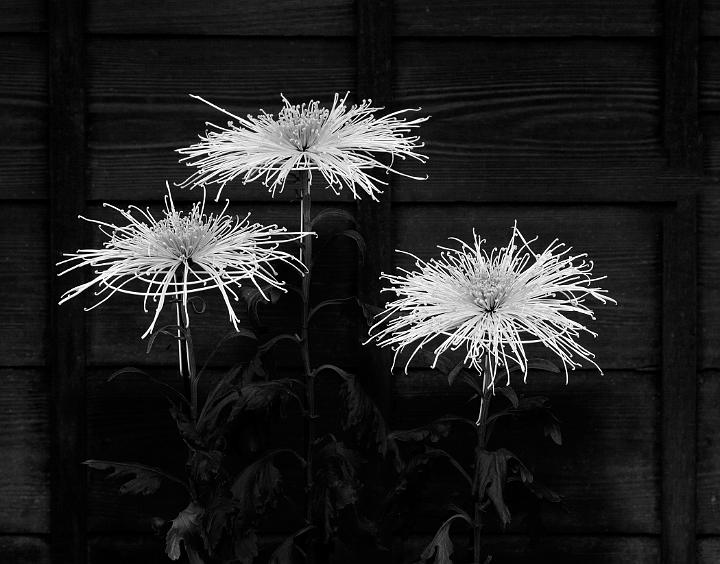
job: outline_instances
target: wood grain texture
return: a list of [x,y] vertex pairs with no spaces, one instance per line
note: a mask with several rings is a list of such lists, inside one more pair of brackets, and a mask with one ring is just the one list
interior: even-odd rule
[[[142,297],[116,294],[112,299],[88,314],[88,362],[95,365],[138,364],[176,364],[176,352],[170,339],[159,338],[150,356],[145,354],[147,342],[139,339],[151,322],[154,309],[148,304],[151,313],[143,313]],[[313,277],[312,304],[318,303],[324,299],[352,296],[356,295],[357,253],[354,242],[347,238],[331,238],[332,231],[347,227],[341,222],[328,222],[318,226],[316,264]],[[357,308],[351,303],[322,310],[312,322],[313,356],[325,362],[354,363],[354,351],[358,343],[355,320],[359,318]],[[208,305],[206,313],[191,316],[191,324],[198,360],[202,363],[220,338],[232,330],[227,311],[219,293],[207,292],[204,296]],[[252,209],[251,220],[265,225],[276,224],[295,231],[299,226],[299,204],[275,204],[231,206],[228,213],[244,216]],[[295,293],[288,293],[274,306],[260,306],[258,312],[267,331],[276,333],[297,331],[299,301]],[[227,365],[240,360],[251,351],[246,343],[236,340],[219,352],[214,362]],[[106,208],[92,207],[88,213],[93,218],[115,218],[118,214]],[[278,353],[285,362],[292,364],[298,360],[292,345],[278,347],[283,353]],[[175,322],[171,308],[167,308],[155,328]],[[241,317],[241,326],[247,326],[248,321],[245,303],[235,303],[235,309]],[[280,278],[292,283],[297,280],[298,274],[290,269],[281,270]],[[104,239],[99,230],[93,230],[93,246],[99,246]],[[208,204],[207,211],[222,209],[218,205]],[[316,205],[313,213],[318,213],[328,206]],[[89,294],[85,299],[88,306],[95,303]],[[297,252],[296,246],[287,245],[287,252]],[[155,211],[161,206],[152,206]]]
[[708,184],[700,192],[698,219],[698,235],[699,239],[698,250],[698,324],[699,328],[698,339],[698,364],[700,369],[720,368],[720,349],[717,344],[720,340],[720,186],[716,184]]
[[698,412],[697,469],[697,498],[698,510],[697,519],[698,535],[720,534],[720,443],[717,430],[720,425],[720,415],[717,408],[720,397],[720,372],[716,370],[705,370],[700,373],[698,381]]
[[398,107],[422,107],[422,114],[432,116],[419,132],[431,160],[425,165],[403,163],[402,171],[430,177],[425,183],[398,177],[394,194],[408,194],[408,198],[422,199],[425,190],[450,193],[477,193],[511,185],[534,187],[552,186],[588,192],[604,189],[608,184],[629,184],[638,176],[651,176],[664,166],[665,158],[660,132],[660,63],[654,42],[646,40],[554,40],[498,41],[474,39],[446,39],[441,50],[434,42],[406,39],[396,41],[394,98]]
[[662,32],[661,4],[654,0],[613,0],[609,2],[594,0],[524,0],[512,2],[504,2],[500,0],[485,0],[481,1],[455,0],[436,2],[429,0],[395,0],[396,18],[395,34],[403,36],[491,36],[495,37],[598,36],[655,36]]
[[701,0],[680,0],[664,3],[664,64],[663,129],[665,146],[671,166],[701,172],[702,145],[698,121],[698,62],[700,11]]
[[49,548],[46,539],[42,537],[22,536],[0,536],[0,554],[2,554],[5,561],[14,564],[50,564]]
[[[0,435],[0,498],[4,501],[0,506],[0,535],[4,533],[49,533],[50,478],[49,473],[49,436],[48,383],[46,374],[40,370],[22,369],[0,369],[0,384],[5,391],[0,398],[0,425],[3,431]],[[0,547],[0,555],[4,553]]]
[[46,30],[46,4],[41,0],[4,0],[2,5],[3,11],[3,17],[0,21],[0,33],[6,33],[38,32]]
[[709,36],[716,36],[720,35],[720,2],[717,0],[702,0],[702,8],[700,24],[701,28],[701,34]]
[[353,4],[351,0],[281,0],[269,3],[258,0],[246,0],[240,3],[229,0],[217,0],[203,4],[178,0],[150,0],[128,10],[126,2],[119,0],[97,0],[89,3],[87,26],[91,33],[136,34],[157,34],[230,35],[255,36],[350,36],[354,33]]
[[[94,39],[89,46],[89,78],[90,108],[89,139],[91,190],[91,199],[154,199],[167,181],[181,181],[193,172],[178,162],[176,149],[196,142],[198,134],[205,133],[205,121],[225,125],[229,118],[216,110],[188,97],[189,92],[200,95],[238,115],[257,114],[261,107],[274,114],[283,106],[280,96],[282,92],[293,102],[317,99],[329,104],[335,92],[343,93],[354,89],[355,77],[353,42],[345,39],[266,39],[214,38],[134,39]],[[271,200],[268,189],[257,183],[243,187],[238,181],[228,186],[227,195],[236,200]],[[316,200],[337,198],[329,191],[317,190],[313,195]],[[288,182],[284,199],[295,197],[294,184]]]
[[4,202],[0,208],[0,263],[2,267],[0,274],[0,292],[3,296],[4,321],[0,327],[0,366],[41,366],[46,360],[46,335],[48,328],[48,260],[47,239],[48,235],[47,212],[41,203],[22,203]]
[[[498,428],[505,438],[502,443],[530,464],[537,479],[563,497],[562,506],[544,505],[540,519],[547,532],[654,534],[660,533],[659,403],[659,376],[653,372],[608,371],[603,377],[596,372],[581,370],[571,374],[568,386],[563,375],[531,373],[525,385],[519,378],[513,384],[518,394],[547,396],[562,424],[563,445],[559,447],[542,436],[542,430],[536,427]],[[400,372],[396,376],[394,428],[410,428],[449,413],[476,415],[476,402],[467,402],[472,394],[462,385],[448,386],[446,379],[438,372],[413,370],[406,376]],[[431,515],[441,520],[448,494],[459,487],[454,474],[446,474],[449,481],[429,485],[424,491],[440,497],[427,499],[426,514],[422,520],[424,526],[432,522]],[[512,530],[524,531],[527,524],[521,519],[511,524]],[[438,468],[431,476],[441,475]],[[471,454],[466,446],[465,455]]]
[[[720,40],[713,38],[704,38],[700,45],[699,56],[699,107],[702,112],[711,112],[716,113],[720,112]],[[706,116],[702,116],[701,124]]]
[[663,292],[662,385],[661,463],[662,467],[662,563],[669,564],[680,562],[693,563],[696,557],[696,470],[697,416],[697,354],[696,350],[697,296],[697,232],[695,199],[690,192],[687,197],[678,201],[676,209],[669,211],[663,226]]
[[[598,364],[604,368],[639,368],[660,365],[661,257],[660,253],[661,219],[657,209],[628,206],[489,205],[485,206],[454,204],[430,206],[403,204],[395,204],[396,234],[396,248],[411,252],[424,259],[437,254],[436,245],[446,245],[450,236],[470,241],[473,227],[487,240],[490,248],[507,244],[514,220],[526,238],[539,235],[538,248],[543,248],[555,237],[573,247],[576,252],[586,252],[595,264],[595,274],[608,277],[600,283],[619,304],[591,305],[597,317],[589,326],[600,336],[581,341],[595,353]],[[396,254],[396,266],[411,267],[414,262],[408,257]]]
[[697,560],[698,564],[711,564],[720,561],[720,537],[706,537],[698,539],[698,558]]
[[14,198],[33,199],[46,197],[47,191],[47,79],[47,50],[45,38],[38,36],[0,37],[0,82],[3,86],[0,98],[0,121],[3,125],[3,133],[0,139],[0,199]]

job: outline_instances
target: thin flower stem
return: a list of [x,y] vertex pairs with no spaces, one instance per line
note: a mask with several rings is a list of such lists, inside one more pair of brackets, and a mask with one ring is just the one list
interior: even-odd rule
[[473,550],[473,564],[481,564],[481,553],[482,508],[482,500],[484,492],[479,491],[478,479],[481,451],[486,449],[488,440],[488,429],[487,422],[492,394],[492,387],[488,381],[491,370],[487,356],[482,376],[482,386],[483,392],[480,399],[480,408],[477,423],[477,440],[475,464],[475,474],[473,492],[475,498],[474,507]]
[[[313,516],[311,499],[313,484],[313,462],[312,451],[315,438],[315,422],[317,417],[315,399],[315,379],[310,360],[309,334],[310,306],[311,269],[312,261],[312,235],[307,235],[303,238],[300,254],[301,261],[308,270],[302,280],[302,312],[300,338],[301,354],[305,378],[307,413],[305,418],[306,500],[306,518],[309,525],[313,524]],[[309,228],[311,221],[311,204],[310,179],[308,171],[299,171],[300,177],[301,211],[301,218],[300,231],[304,232]]]
[[[183,382],[184,392],[190,406],[193,418],[195,419],[197,415],[197,391],[198,385],[197,370],[191,333],[189,325],[189,319],[181,298],[178,297],[175,301],[178,330],[178,362],[180,375]],[[183,284],[183,278],[178,269],[175,274],[175,279],[179,284]]]

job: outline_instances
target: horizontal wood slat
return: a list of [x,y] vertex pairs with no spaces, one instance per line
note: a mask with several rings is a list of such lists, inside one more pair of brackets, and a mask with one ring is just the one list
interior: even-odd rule
[[0,140],[0,199],[20,198],[25,199],[45,198],[47,191],[47,65],[47,50],[45,38],[38,36],[20,36],[6,37],[0,36],[0,82],[3,86],[0,95],[0,122],[4,128]]
[[422,107],[422,115],[432,116],[420,131],[430,161],[425,166],[414,162],[403,163],[403,172],[430,176],[426,182],[397,178],[395,195],[408,194],[407,198],[422,199],[427,191],[463,194],[512,185],[575,188],[581,185],[584,192],[604,189],[609,184],[631,184],[636,177],[656,174],[666,163],[660,135],[660,63],[654,42],[643,40],[577,40],[570,45],[559,40],[497,41],[470,39],[446,39],[441,50],[433,42],[396,39],[394,96],[398,107]]
[[245,0],[239,3],[232,0],[216,0],[210,3],[198,3],[181,0],[149,0],[128,10],[126,3],[121,0],[95,0],[88,5],[87,27],[91,33],[142,34],[242,35],[247,36],[349,36],[354,33],[353,4],[352,0],[278,0],[270,3],[259,0]]
[[[600,335],[595,339],[583,338],[581,342],[596,354],[596,360],[602,368],[638,368],[660,365],[660,341],[661,265],[660,248],[661,218],[656,207],[601,205],[574,206],[542,205],[507,205],[469,206],[461,204],[449,204],[435,207],[426,205],[396,204],[394,208],[396,221],[396,248],[411,252],[424,259],[438,255],[437,245],[447,245],[449,236],[471,241],[473,228],[488,241],[489,248],[507,244],[514,220],[526,238],[540,235],[536,247],[541,250],[556,237],[579,253],[586,253],[595,264],[594,274],[608,277],[600,283],[619,304],[591,304],[597,320],[588,322],[588,326]],[[395,258],[397,266],[408,268],[413,264],[412,258],[398,254]]]
[[720,441],[718,437],[718,429],[720,425],[720,415],[717,408],[720,397],[720,372],[715,369],[701,372],[698,379],[698,437],[697,474],[698,534],[720,534]]
[[45,31],[47,26],[47,19],[45,2],[41,0],[4,0],[2,5],[3,11],[3,16],[0,20],[0,33],[16,33]]
[[610,1],[588,0],[525,0],[510,2],[499,0],[485,0],[480,2],[467,0],[452,0],[440,2],[429,0],[395,0],[396,22],[395,33],[402,36],[489,36],[506,37],[539,36],[658,36],[662,29],[660,5],[652,0],[614,0]]
[[[293,40],[218,38],[149,39],[102,39],[92,40],[89,46],[89,111],[89,147],[91,187],[90,199],[153,199],[166,180],[181,181],[194,171],[179,163],[176,149],[196,142],[199,134],[204,133],[206,120],[224,126],[230,118],[198,101],[188,97],[190,93],[200,95],[238,115],[258,114],[261,107],[274,114],[282,107],[282,92],[293,102],[307,101],[312,98],[330,103],[335,92],[343,94],[354,89],[355,74],[353,42],[345,39],[301,39]],[[258,183],[245,187],[238,181],[227,187],[238,188],[226,194],[234,199],[271,200],[267,189]],[[317,190],[317,198],[336,199],[329,191]],[[290,182],[286,189],[290,197],[295,193]]]
[[48,543],[45,538],[41,537],[25,536],[0,536],[0,553],[7,562],[14,564],[51,564]]
[[4,320],[0,327],[0,366],[36,366],[44,363],[46,356],[46,338],[48,326],[48,283],[47,212],[41,204],[4,202],[0,207],[0,264],[4,265],[0,273],[0,291],[3,301]]
[[[28,369],[0,369],[0,384],[4,391],[0,398],[0,428],[4,429],[0,437],[0,500],[0,535],[4,533],[49,533],[49,435],[48,384],[44,371]],[[3,540],[0,536],[0,554],[7,555],[3,547]],[[17,562],[9,558],[7,562]]]

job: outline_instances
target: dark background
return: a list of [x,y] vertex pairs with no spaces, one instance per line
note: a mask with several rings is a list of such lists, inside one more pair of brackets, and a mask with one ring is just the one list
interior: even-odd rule
[[[0,560],[4,562],[163,562],[162,541],[151,535],[149,515],[181,509],[169,490],[156,501],[118,498],[115,487],[85,473],[78,462],[88,457],[173,463],[173,429],[162,404],[140,380],[103,383],[114,368],[129,364],[154,365],[172,380],[172,349],[146,356],[139,335],[148,323],[137,301],[120,298],[86,315],[81,300],[56,308],[57,297],[74,282],[54,279],[59,254],[99,241],[75,219],[78,213],[101,216],[100,202],[160,202],[165,179],[179,181],[186,175],[172,150],[192,142],[206,120],[224,121],[217,113],[186,96],[194,92],[238,113],[278,110],[280,91],[297,101],[313,97],[328,103],[334,91],[372,98],[392,108],[419,106],[433,118],[420,129],[431,161],[424,167],[408,166],[402,170],[429,174],[425,183],[396,177],[383,205],[355,205],[345,194],[339,199],[348,210],[357,209],[369,239],[370,260],[361,277],[362,292],[374,295],[376,271],[392,267],[394,247],[429,256],[449,235],[468,239],[474,226],[495,245],[505,241],[515,218],[524,232],[548,242],[556,236],[591,255],[618,307],[597,307],[597,341],[589,343],[606,375],[583,369],[572,374],[569,387],[561,377],[531,376],[529,390],[550,395],[565,428],[563,447],[545,446],[535,472],[566,499],[567,511],[550,509],[541,516],[545,535],[530,545],[521,523],[496,540],[498,552],[519,561],[592,562],[716,562],[720,560],[720,347],[720,196],[711,176],[720,172],[720,2],[631,0],[368,1],[233,1],[3,0],[0,4],[0,199],[0,300]],[[463,404],[465,397],[434,374],[419,371],[390,380],[379,367],[370,383],[396,428],[416,424]],[[251,208],[261,221],[297,226],[292,190],[274,202],[261,186],[228,188],[239,212]],[[348,312],[329,312],[316,333],[318,358],[354,366],[354,331],[336,332]],[[336,247],[320,276],[323,295],[340,295],[354,287],[352,247]],[[220,307],[196,322],[201,357],[227,323]],[[443,514],[429,510],[426,528],[399,550],[416,555]],[[198,193],[182,193],[177,199],[192,200]],[[319,201],[339,200],[319,192]]]

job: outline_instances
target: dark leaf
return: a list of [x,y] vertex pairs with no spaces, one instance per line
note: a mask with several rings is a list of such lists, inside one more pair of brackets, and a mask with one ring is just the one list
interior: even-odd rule
[[311,524],[297,531],[288,537],[274,550],[269,559],[268,564],[292,564],[293,562],[292,554],[295,547],[295,542],[297,538],[301,536],[306,532],[314,528]]
[[361,266],[364,264],[366,258],[367,252],[366,243],[364,238],[357,230],[353,229],[348,229],[338,233],[336,236],[339,237],[343,236],[352,239],[356,243],[359,253],[359,262]]
[[251,527],[246,528],[238,522],[235,528],[235,532],[233,536],[234,542],[234,549],[235,557],[240,564],[252,564],[258,553],[257,537],[256,530]]
[[240,327],[236,330],[231,331],[225,334],[218,342],[208,356],[203,366],[198,374],[198,378],[203,374],[210,362],[225,343],[231,340],[242,337],[254,340],[257,340],[257,335],[252,330]]
[[186,337],[185,329],[178,325],[174,324],[168,324],[156,330],[150,335],[146,349],[146,354],[149,354],[158,336],[165,335],[177,340],[184,340]]
[[432,448],[426,447],[424,455],[431,459],[435,458],[446,459],[461,475],[472,488],[473,481],[469,474],[464,469],[460,463],[451,455],[443,449]]
[[523,482],[526,488],[538,497],[538,499],[542,499],[550,502],[557,503],[561,502],[562,498],[556,493],[552,490],[543,484],[539,483],[535,480],[529,482]]
[[523,483],[528,484],[533,483],[533,476],[520,459],[509,450],[500,448],[496,451],[479,450],[478,455],[477,482],[478,491],[481,497],[486,495],[493,504],[499,517],[504,525],[510,524],[510,513],[504,500],[504,489],[508,479],[508,463],[512,461],[516,464]]
[[273,286],[265,285],[261,290],[254,286],[244,286],[240,288],[240,297],[246,302],[249,315],[254,323],[259,324],[258,307],[261,304],[276,304],[284,293],[283,291]]
[[451,556],[454,549],[449,533],[452,522],[457,519],[461,519],[468,522],[472,527],[472,521],[469,520],[466,514],[456,514],[447,519],[440,527],[431,541],[423,551],[420,556],[421,562],[425,564],[452,564]]
[[266,353],[274,347],[275,345],[284,340],[288,340],[296,343],[300,343],[300,339],[298,335],[294,334],[279,334],[269,339],[258,347],[258,356]]
[[454,416],[446,416],[436,420],[429,424],[412,429],[392,431],[389,435],[390,438],[401,441],[419,441],[428,440],[433,443],[437,442],[442,438],[446,438],[449,434],[452,424],[457,423],[462,423],[472,427],[475,431],[476,427],[474,422],[465,418]]
[[347,297],[345,298],[330,299],[321,302],[315,306],[311,309],[308,315],[308,321],[319,311],[324,308],[332,305],[336,305],[343,304],[351,300],[357,300],[353,297]]
[[346,376],[338,394],[342,400],[342,422],[344,430],[353,431],[358,438],[367,440],[374,445],[383,457],[387,453],[388,445],[388,431],[384,417],[375,403],[359,384],[356,377],[345,372]]
[[331,364],[323,364],[313,370],[313,375],[317,376],[321,372],[325,370],[329,370],[334,372],[344,380],[351,380],[355,378],[354,375],[342,369],[335,365]]
[[207,551],[211,553],[215,550],[223,535],[230,532],[229,525],[232,515],[235,509],[231,498],[227,495],[220,494],[214,497],[205,510],[202,517],[202,527],[201,531],[205,545]]
[[559,424],[555,421],[549,420],[544,425],[544,433],[546,437],[549,436],[558,446],[562,445],[562,437],[561,430]]
[[233,409],[230,419],[232,420],[242,412],[249,411],[256,411],[270,408],[273,404],[278,403],[285,405],[292,400],[296,401],[301,408],[303,407],[303,399],[295,392],[294,387],[302,384],[296,380],[288,378],[282,378],[284,379],[272,380],[265,382],[257,382],[245,385],[240,389],[240,393]]
[[345,210],[334,208],[328,208],[319,212],[312,218],[309,229],[312,231],[317,231],[316,227],[322,222],[331,219],[346,221],[356,226],[358,225],[356,218],[351,214]]
[[464,359],[455,365],[447,374],[448,385],[452,385],[457,377],[464,368],[465,364]]
[[204,481],[208,481],[214,478],[220,470],[224,456],[222,451],[216,450],[206,451],[198,450],[193,450],[188,463],[189,470],[194,482]]
[[134,463],[124,463],[102,460],[87,460],[82,463],[96,470],[113,470],[106,479],[115,479],[124,482],[120,489],[120,494],[131,494],[148,495],[157,491],[161,484],[163,479],[175,482],[187,488],[186,484],[180,479],[173,476],[158,468],[143,465]]
[[513,408],[517,408],[519,404],[519,400],[517,395],[511,386],[505,386],[503,387],[495,387],[495,392],[504,395],[512,404]]
[[171,526],[166,535],[166,553],[171,560],[179,560],[181,555],[181,544],[184,545],[190,564],[203,564],[203,561],[197,552],[193,547],[193,537],[198,538],[200,531],[199,523],[203,513],[202,508],[195,503],[191,502],[172,522]]
[[124,374],[138,374],[143,376],[153,383],[159,386],[163,391],[170,401],[179,401],[188,404],[188,401],[182,393],[173,387],[155,377],[140,369],[132,367],[124,367],[114,372],[108,377],[107,382],[111,382],[117,377]]
[[357,302],[363,314],[366,324],[369,326],[373,325],[376,316],[383,311],[383,308],[357,300]]

